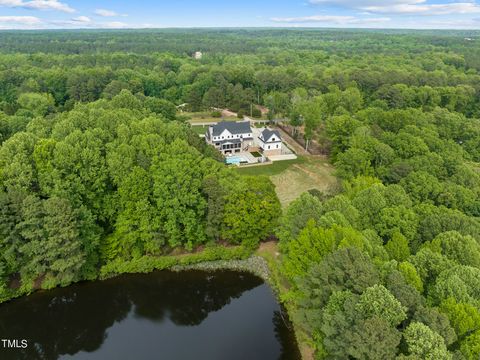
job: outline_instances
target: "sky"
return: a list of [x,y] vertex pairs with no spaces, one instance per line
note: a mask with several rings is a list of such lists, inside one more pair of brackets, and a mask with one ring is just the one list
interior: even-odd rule
[[219,0],[129,0],[0,0],[0,29],[66,29],[89,28],[160,28],[183,27],[309,27],[374,28],[441,29],[480,29],[480,0],[244,0],[239,1]]

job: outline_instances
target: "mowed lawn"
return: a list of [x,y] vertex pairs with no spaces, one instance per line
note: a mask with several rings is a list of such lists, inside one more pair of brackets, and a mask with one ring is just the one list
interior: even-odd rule
[[196,125],[198,126],[191,126],[192,130],[199,135],[205,135],[206,132],[208,128],[208,126],[200,126]]
[[327,192],[338,183],[334,175],[334,168],[328,161],[321,157],[311,156],[301,156],[296,160],[275,162],[274,164],[270,165],[245,168],[239,168],[238,171],[243,175],[265,175],[270,177],[271,181],[275,184],[277,194],[283,207],[287,206],[291,202],[296,199],[303,193],[313,189],[319,190],[323,192]]

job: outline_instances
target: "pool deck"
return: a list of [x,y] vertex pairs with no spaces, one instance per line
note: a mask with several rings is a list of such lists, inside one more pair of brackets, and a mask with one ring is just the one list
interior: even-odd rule
[[256,164],[258,163],[260,158],[256,158],[249,152],[239,152],[241,153],[236,153],[231,156],[232,157],[227,156],[226,159],[227,161],[229,158],[242,157],[240,158],[245,158],[248,162],[249,166],[251,164]]

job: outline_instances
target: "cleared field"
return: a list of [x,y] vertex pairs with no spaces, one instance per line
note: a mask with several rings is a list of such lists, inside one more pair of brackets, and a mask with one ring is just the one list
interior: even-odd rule
[[291,160],[283,161],[276,162],[270,165],[256,166],[242,168],[238,168],[239,173],[246,176],[258,176],[263,175],[271,177],[282,173],[292,166],[297,164],[301,164],[305,162],[305,158],[302,157],[295,160]]
[[232,116],[232,117],[219,118],[215,118],[211,116],[211,113],[205,112],[197,112],[193,113],[189,112],[184,112],[180,114],[178,114],[190,118],[189,122],[193,124],[198,123],[207,123],[212,122],[214,123],[222,121],[237,121],[241,120],[236,117]]
[[205,135],[205,134],[207,130],[208,126],[192,126],[192,130],[199,135]]
[[272,165],[247,168],[239,168],[238,171],[244,175],[268,175],[276,187],[276,191],[282,205],[284,207],[297,198],[304,192],[314,189],[324,192],[328,192],[331,188],[337,184],[337,180],[333,174],[334,168],[328,161],[321,157],[309,156],[301,156],[296,160],[276,162]]

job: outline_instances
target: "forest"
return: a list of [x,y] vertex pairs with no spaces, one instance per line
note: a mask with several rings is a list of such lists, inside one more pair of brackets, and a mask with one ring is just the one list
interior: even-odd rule
[[[207,29],[200,30],[0,32],[0,302],[30,292],[97,278],[103,270],[180,253],[190,254],[207,249],[241,248],[252,254],[262,241],[278,239],[279,258],[276,270],[281,297],[297,330],[297,339],[320,359],[478,359],[480,355],[480,33],[463,31],[297,30]],[[266,107],[268,119],[281,119],[299,139],[315,145],[334,167],[340,186],[329,192],[309,191],[282,210],[272,182],[267,176],[245,176],[223,164],[222,157],[192,130],[187,117],[176,108],[184,103],[188,112],[208,112],[219,107],[250,114],[254,105]],[[195,50],[204,52],[201,61],[191,57]]]

